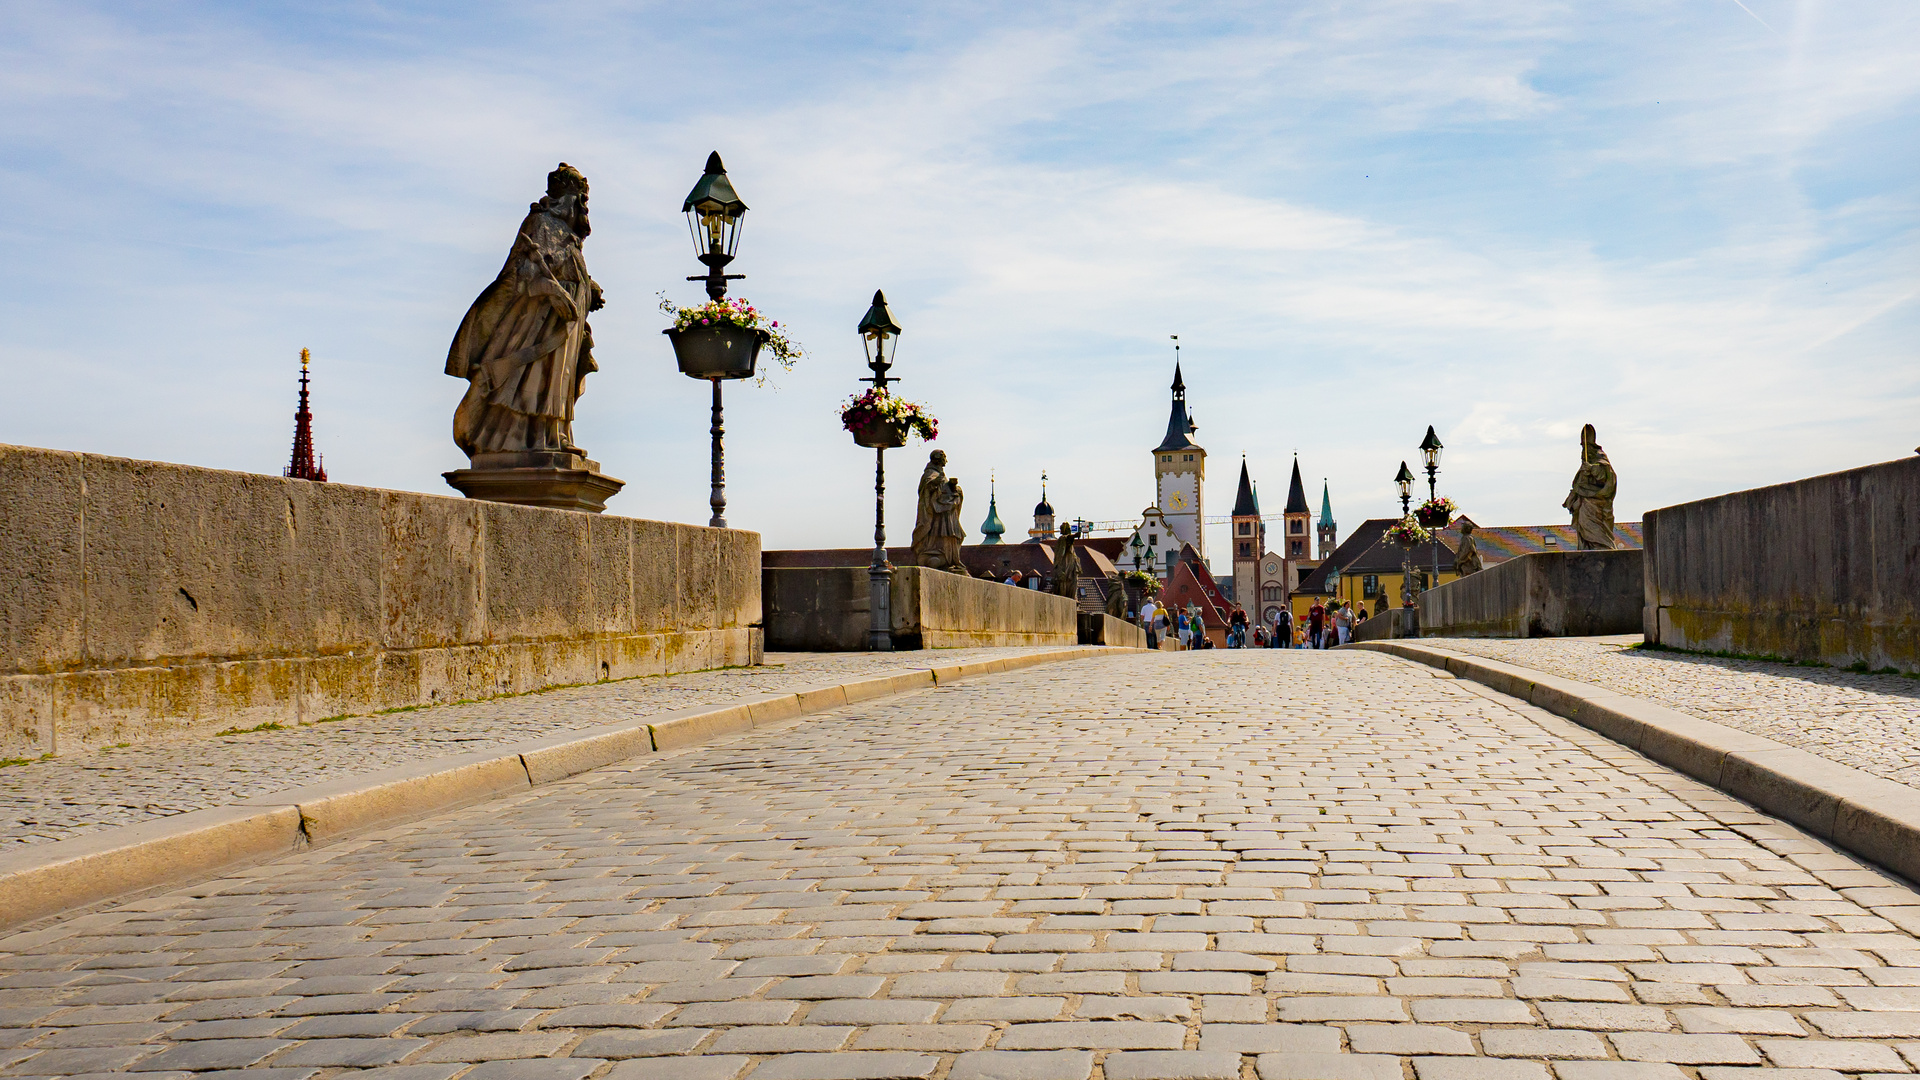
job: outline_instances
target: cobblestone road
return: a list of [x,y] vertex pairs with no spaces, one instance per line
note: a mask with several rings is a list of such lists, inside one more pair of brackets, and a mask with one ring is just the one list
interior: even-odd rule
[[960,682],[598,772],[267,865],[217,881],[0,940],[0,1074],[22,1078],[129,1070],[151,1077],[352,1078],[359,1080],[890,1080],[1683,1080],[1742,1080],[1753,1067],[1796,1069],[1795,1080],[1920,1069],[1920,940],[1920,897],[1794,831],[1541,711],[1418,665],[1366,652],[1224,652],[1106,658]]
[[165,743],[101,750],[0,769],[0,850],[214,806],[356,774],[679,709],[873,676],[910,667],[952,664],[1036,650],[1017,648],[981,648],[890,654],[768,654],[766,666],[626,680],[458,705],[442,706],[220,737],[192,736]]
[[1497,659],[1655,701],[1697,717],[1784,743],[1860,770],[1920,788],[1920,680],[1896,675],[1873,675],[1836,669],[1728,659],[1631,648],[1636,637],[1507,640],[1487,639],[1422,639],[1420,644]]

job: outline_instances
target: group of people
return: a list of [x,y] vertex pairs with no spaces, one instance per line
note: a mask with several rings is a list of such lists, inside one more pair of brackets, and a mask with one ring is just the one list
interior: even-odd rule
[[[1338,600],[1329,605],[1317,599],[1304,620],[1296,620],[1289,609],[1281,608],[1271,626],[1251,621],[1243,609],[1236,607],[1230,612],[1225,638],[1226,648],[1299,648],[1324,649],[1351,642],[1354,628],[1368,617],[1366,609]],[[1183,648],[1206,649],[1215,647],[1200,616],[1165,608],[1149,597],[1138,614],[1138,624],[1147,631],[1148,647],[1158,649],[1161,639],[1177,641]]]

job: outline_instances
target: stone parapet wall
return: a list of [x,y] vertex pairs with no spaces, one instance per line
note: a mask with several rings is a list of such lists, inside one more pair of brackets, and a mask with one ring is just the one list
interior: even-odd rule
[[[897,566],[893,573],[890,595],[892,638],[897,649],[988,646],[1071,645],[1078,642],[1077,606],[1069,598],[919,567]],[[869,579],[866,567],[764,568],[762,572],[767,647],[775,650],[850,651],[867,649],[870,613]]]
[[1920,455],[1656,510],[1646,516],[1645,633],[1648,641],[1682,649],[1780,656],[1797,660],[1920,673]]
[[1642,625],[1644,552],[1638,549],[1529,553],[1437,587],[1418,596],[1418,637],[1544,637],[1608,635],[1639,632]]
[[1352,637],[1353,642],[1419,637],[1419,618],[1418,609],[1390,608],[1363,621],[1355,626]]
[[755,662],[760,652],[759,537],[754,533],[484,502],[22,447],[0,448],[0,756],[24,756],[153,739],[196,728],[307,722],[335,715],[524,692],[557,685]]
[[1144,629],[1123,619],[1101,612],[1078,612],[1079,643],[1085,645],[1119,646],[1142,649],[1146,649],[1146,633]]

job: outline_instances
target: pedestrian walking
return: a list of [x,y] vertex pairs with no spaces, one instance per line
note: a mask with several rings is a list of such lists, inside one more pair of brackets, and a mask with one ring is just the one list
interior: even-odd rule
[[1156,621],[1158,613],[1158,606],[1151,597],[1143,597],[1138,616],[1138,623],[1145,631],[1148,649],[1157,650],[1159,646],[1159,637],[1157,632]]
[[1310,647],[1317,649],[1324,648],[1323,636],[1326,625],[1327,610],[1324,604],[1317,598],[1308,611],[1308,635]]

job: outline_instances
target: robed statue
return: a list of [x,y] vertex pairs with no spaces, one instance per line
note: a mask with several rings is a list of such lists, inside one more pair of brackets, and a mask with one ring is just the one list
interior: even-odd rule
[[1570,512],[1581,550],[1609,550],[1615,547],[1614,501],[1617,489],[1617,476],[1606,454],[1598,443],[1595,425],[1586,424],[1581,433],[1582,463],[1573,480],[1570,492],[1563,505]]
[[960,547],[967,533],[960,521],[964,494],[957,480],[947,478],[945,471],[948,456],[941,450],[933,450],[918,484],[918,508],[912,543],[915,562],[921,566],[964,574],[968,573],[961,559]]
[[1107,582],[1109,590],[1106,598],[1105,613],[1115,618],[1125,619],[1129,604],[1125,575],[1117,574]]
[[1073,526],[1069,524],[1061,529],[1055,542],[1052,590],[1055,594],[1078,600],[1077,584],[1080,570],[1079,558],[1075,547]]
[[1475,527],[1471,520],[1463,518],[1460,522],[1460,538],[1455,548],[1454,559],[1457,575],[1464,576],[1479,572],[1483,567],[1482,559],[1477,550],[1477,544],[1472,537]]
[[589,276],[580,247],[588,234],[588,181],[578,170],[563,162],[548,175],[547,194],[529,207],[501,271],[472,304],[453,340],[446,363],[445,374],[469,380],[469,388],[455,411],[453,441],[470,456],[535,451],[582,453],[573,443],[572,420],[585,375],[596,370],[587,315],[603,306],[602,290]]

